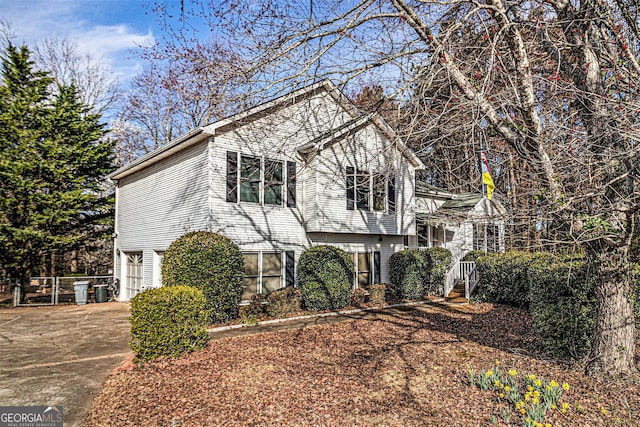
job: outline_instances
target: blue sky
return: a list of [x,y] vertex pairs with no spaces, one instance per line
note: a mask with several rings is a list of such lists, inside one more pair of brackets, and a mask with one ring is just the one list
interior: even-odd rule
[[[153,0],[0,0],[0,18],[10,24],[18,43],[25,42],[31,47],[40,41],[50,37],[65,37],[78,43],[79,48],[97,58],[102,57],[110,65],[113,72],[121,79],[125,80],[140,70],[142,63],[136,54],[137,46],[153,43],[159,32],[151,8]],[[169,5],[179,5],[179,0],[166,0]]]

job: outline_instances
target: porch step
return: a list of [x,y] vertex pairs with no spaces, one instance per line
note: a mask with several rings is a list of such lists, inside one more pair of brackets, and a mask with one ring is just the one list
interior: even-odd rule
[[465,295],[465,286],[464,282],[458,281],[455,285],[451,292],[445,297],[445,301],[452,303],[469,303],[468,299],[464,297]]

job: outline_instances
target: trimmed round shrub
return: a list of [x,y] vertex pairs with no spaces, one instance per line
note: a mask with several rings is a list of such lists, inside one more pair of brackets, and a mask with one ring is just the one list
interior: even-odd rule
[[529,307],[530,267],[534,265],[549,265],[552,261],[552,255],[548,253],[530,253],[519,251],[511,251],[503,253],[488,254],[475,259],[480,278],[480,283],[478,289],[478,298],[483,301],[508,305],[525,309]]
[[394,253],[390,258],[390,278],[392,283],[396,285],[399,298],[407,300],[418,300],[423,298],[430,284],[431,259],[427,252],[415,249],[406,249],[402,251]]
[[435,295],[442,296],[444,293],[444,286],[445,276],[452,264],[452,255],[450,250],[446,248],[433,247],[426,250],[426,251],[430,258],[432,267],[431,268],[429,284],[425,293],[428,295]]
[[173,242],[167,249],[165,253],[162,268],[163,286],[188,285],[201,289],[206,299],[206,309],[210,322],[224,322],[238,317],[238,308],[243,288],[242,280],[244,271],[244,261],[238,246],[229,239],[216,233],[204,231],[198,231],[185,234]]
[[284,288],[278,289],[270,293],[267,297],[269,314],[274,317],[286,317],[300,312],[302,303],[301,293],[300,289],[289,286]]
[[304,307],[309,310],[333,310],[342,308],[349,305],[354,277],[354,264],[349,254],[333,246],[322,245],[312,247],[303,252],[298,263],[297,276]]
[[596,308],[595,282],[596,276],[595,272],[589,270],[589,265],[581,261],[559,262],[545,265],[538,263],[531,266],[530,310],[535,331],[540,335],[544,349],[551,357],[579,359],[587,353],[591,344]]
[[137,358],[143,361],[151,361],[159,357],[176,357],[183,353],[203,348],[208,343],[207,319],[205,308],[206,301],[202,291],[190,286],[175,286],[150,289],[138,294],[131,300],[131,333],[130,348],[137,354]]

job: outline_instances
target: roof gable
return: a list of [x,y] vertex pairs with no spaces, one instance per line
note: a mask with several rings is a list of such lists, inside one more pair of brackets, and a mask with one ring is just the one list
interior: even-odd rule
[[293,105],[322,92],[327,93],[336,104],[351,117],[350,121],[326,132],[322,136],[299,147],[300,151],[323,147],[333,143],[352,132],[372,123],[392,141],[404,156],[417,168],[424,168],[423,164],[415,154],[402,141],[391,127],[376,113],[364,114],[329,80],[324,80],[294,91],[249,109],[204,126],[199,127],[130,163],[110,174],[109,178],[117,180],[149,166],[210,136],[225,132],[250,123],[261,118],[269,115],[289,105]]

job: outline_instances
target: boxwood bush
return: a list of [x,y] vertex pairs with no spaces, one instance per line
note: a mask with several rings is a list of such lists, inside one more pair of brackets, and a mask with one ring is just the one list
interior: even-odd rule
[[327,245],[321,245],[312,247],[303,252],[298,263],[297,272],[298,281],[301,292],[304,307],[309,310],[331,310],[343,308],[349,304],[354,280],[354,265],[351,256],[347,253],[335,247]]
[[144,291],[131,299],[131,334],[130,347],[136,353],[139,360],[150,361],[160,357],[178,357],[181,353],[203,348],[208,343],[208,334],[206,328],[205,298],[201,290],[188,286],[176,286],[174,287],[163,287]]
[[531,253],[519,251],[510,251],[503,253],[487,254],[476,259],[476,264],[480,277],[480,284],[478,290],[478,298],[484,301],[503,304],[523,308],[529,308],[529,292],[530,282],[529,269],[533,264],[548,265],[551,261],[552,255],[548,253]]
[[445,248],[433,247],[426,250],[431,260],[431,269],[429,283],[425,293],[429,295],[435,295],[442,296],[444,293],[444,284],[445,276],[452,264],[452,255],[450,250]]
[[394,253],[390,258],[390,277],[391,281],[396,287],[399,298],[407,300],[418,300],[423,298],[430,285],[431,259],[427,252],[416,249],[406,249],[402,251]]
[[187,233],[174,241],[167,249],[165,253],[162,268],[162,278],[164,286],[187,285],[201,289],[206,299],[206,309],[210,322],[222,322],[236,318],[238,314],[238,307],[242,292],[242,279],[244,271],[244,261],[238,246],[229,239],[216,233],[201,231]]
[[541,338],[545,351],[550,355],[555,357],[579,359],[586,354],[590,347],[593,330],[596,307],[595,282],[596,274],[589,270],[589,265],[582,261],[560,262],[549,264],[536,263],[531,265],[530,310],[534,328]]

